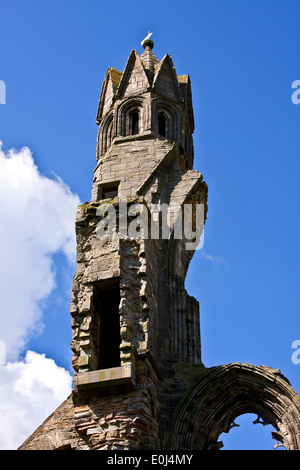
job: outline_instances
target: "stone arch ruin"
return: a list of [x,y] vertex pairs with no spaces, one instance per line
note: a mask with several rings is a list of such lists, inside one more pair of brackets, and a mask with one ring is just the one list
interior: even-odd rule
[[[167,54],[159,61],[152,51],[154,44],[148,37],[143,43],[144,51],[140,56],[135,49],[131,52],[123,72],[109,66],[102,86],[96,120],[99,127],[91,201],[79,206],[75,223],[77,243],[77,263],[70,304],[74,377],[74,386],[71,394],[19,448],[33,450],[70,449],[81,450],[195,450],[220,448],[219,435],[230,429],[236,417],[246,412],[257,413],[260,422],[271,423],[276,430],[274,437],[290,450],[300,449],[300,398],[278,370],[239,363],[206,368],[201,357],[200,318],[199,301],[187,293],[185,286],[186,273],[202,233],[207,214],[208,187],[201,173],[193,168],[194,152],[193,144],[194,120],[190,79],[188,75],[177,75],[171,56]],[[155,217],[158,236],[130,236],[128,229],[141,207],[145,208],[145,214]],[[177,236],[177,218],[170,222],[170,236],[162,237],[163,207],[168,207],[168,214],[175,208],[188,217],[191,235]],[[100,238],[99,223],[107,223],[107,213],[111,214],[117,228]],[[138,124],[133,130],[132,114],[139,111]],[[159,124],[159,113],[164,113],[164,122]],[[148,218],[150,230],[154,219]]]
[[217,441],[222,432],[228,432],[234,424],[234,420],[242,414],[253,413],[258,415],[257,423],[270,424],[278,431],[273,437],[284,445],[287,450],[295,450],[300,448],[300,422],[299,418],[300,406],[300,399],[287,380],[279,371],[270,368],[236,363],[213,368],[203,376],[198,377],[181,399],[174,412],[169,434],[168,447],[172,449],[207,450],[218,449],[222,447],[222,442]]

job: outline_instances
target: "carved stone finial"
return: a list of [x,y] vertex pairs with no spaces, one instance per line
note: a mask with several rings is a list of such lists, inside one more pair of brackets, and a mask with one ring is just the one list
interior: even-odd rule
[[153,33],[149,31],[147,36],[142,40],[141,44],[144,48],[146,50],[152,50],[154,46],[154,43],[150,38]]

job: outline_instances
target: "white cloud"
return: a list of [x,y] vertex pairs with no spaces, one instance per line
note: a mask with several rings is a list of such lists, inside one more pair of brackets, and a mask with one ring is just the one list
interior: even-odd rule
[[207,260],[211,262],[216,267],[227,267],[226,263],[223,257],[221,256],[216,256],[210,255],[204,252],[202,252],[201,255],[203,257]]
[[75,263],[75,220],[76,208],[80,202],[78,196],[72,193],[67,185],[58,177],[48,178],[40,173],[28,148],[4,150],[0,141],[0,284],[1,288],[0,305],[0,420],[0,449],[16,449],[71,392],[72,377],[69,372],[57,366],[54,361],[32,351],[27,351],[24,362],[19,358],[32,334],[41,327],[43,318],[42,302],[50,295],[55,286],[55,275],[54,254],[61,251],[65,254],[67,262]]
[[25,360],[4,365],[0,365],[0,420],[1,424],[0,441],[0,450],[16,450],[32,433],[56,408],[70,394],[72,386],[72,376],[64,369],[57,366],[53,360],[32,351],[27,351]]
[[0,305],[0,318],[1,322],[0,339],[6,343],[7,360],[15,360],[24,347],[28,337],[33,331],[41,326],[42,313],[41,308],[41,301],[49,295],[55,286],[55,267],[53,263],[53,254],[62,251],[70,262],[75,259],[75,235],[74,231],[76,208],[79,203],[79,197],[73,194],[65,183],[59,178],[51,179],[41,175],[33,160],[30,150],[25,147],[18,151],[13,149],[4,152],[0,146],[0,281],[1,288]]

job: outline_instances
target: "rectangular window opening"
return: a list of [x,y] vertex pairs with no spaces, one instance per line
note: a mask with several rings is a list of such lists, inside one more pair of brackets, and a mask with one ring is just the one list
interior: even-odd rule
[[120,301],[120,294],[119,279],[108,280],[102,281],[94,286],[94,315],[97,315],[98,321],[93,323],[98,325],[99,331],[94,333],[98,340],[98,369],[106,369],[120,366],[120,345],[121,341],[120,330],[119,307]]
[[100,184],[98,187],[98,195],[97,200],[107,199],[112,198],[114,198],[118,196],[118,188],[120,181],[115,182]]

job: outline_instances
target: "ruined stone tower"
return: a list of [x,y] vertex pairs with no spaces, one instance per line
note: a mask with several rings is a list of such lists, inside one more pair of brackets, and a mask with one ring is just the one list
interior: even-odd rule
[[[149,38],[143,42],[144,52],[131,51],[124,72],[109,68],[104,79],[97,114],[99,129],[97,141],[97,165],[94,172],[91,202],[79,206],[76,221],[77,251],[77,268],[73,286],[71,302],[74,385],[72,394],[24,443],[19,449],[139,450],[170,449],[176,450],[215,449],[222,447],[218,440],[221,433],[229,430],[238,415],[249,412],[257,414],[261,422],[272,424],[277,431],[273,436],[288,449],[300,449],[300,399],[279,370],[239,363],[206,368],[201,361],[199,303],[185,291],[185,279],[189,264],[200,238],[207,211],[207,186],[199,172],[193,169],[193,139],[194,123],[190,80],[188,75],[177,76],[171,57],[167,54],[160,62],[152,52],[153,43]],[[162,236],[164,217],[161,207],[168,207],[169,235]],[[189,222],[191,239],[182,230],[183,220]],[[199,224],[197,207],[202,208]]]

